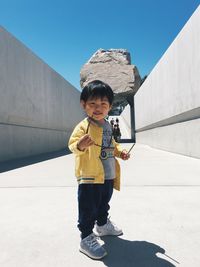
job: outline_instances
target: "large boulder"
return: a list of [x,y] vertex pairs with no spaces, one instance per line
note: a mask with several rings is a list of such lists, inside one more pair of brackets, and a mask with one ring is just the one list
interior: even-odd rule
[[127,50],[123,49],[108,49],[110,50],[99,49],[89,60],[82,68],[80,74],[81,78],[80,83],[82,88],[89,82],[97,79],[105,82],[110,85],[114,92],[115,96],[113,107],[113,109],[118,109],[122,110],[133,97],[139,88],[141,84],[141,79],[138,71],[136,66],[131,65],[131,59],[130,54]]

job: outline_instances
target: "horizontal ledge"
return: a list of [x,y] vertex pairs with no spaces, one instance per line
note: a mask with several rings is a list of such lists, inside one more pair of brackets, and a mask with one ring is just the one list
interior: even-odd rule
[[119,143],[134,143],[134,139],[129,138],[131,139],[122,139],[124,138],[120,139]]
[[200,107],[193,109],[182,113],[171,117],[157,122],[146,126],[138,129],[137,128],[135,132],[137,133],[152,129],[160,127],[162,127],[179,123],[187,122],[188,121],[195,120],[200,118]]
[[41,127],[28,125],[24,125],[12,123],[8,123],[0,122],[0,127],[1,125],[10,126],[20,127],[31,128],[43,130],[55,131],[62,132],[67,132],[72,130],[70,129],[62,129],[64,130],[60,129],[53,128]]

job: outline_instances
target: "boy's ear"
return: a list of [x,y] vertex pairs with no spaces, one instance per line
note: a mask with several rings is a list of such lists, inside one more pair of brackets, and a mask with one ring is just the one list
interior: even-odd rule
[[86,101],[82,100],[80,102],[81,107],[84,109],[85,109],[85,102]]

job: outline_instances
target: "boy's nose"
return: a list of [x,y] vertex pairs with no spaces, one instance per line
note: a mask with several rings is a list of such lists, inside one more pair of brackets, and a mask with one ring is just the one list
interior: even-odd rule
[[95,104],[95,109],[99,109],[100,107],[100,105],[99,104]]

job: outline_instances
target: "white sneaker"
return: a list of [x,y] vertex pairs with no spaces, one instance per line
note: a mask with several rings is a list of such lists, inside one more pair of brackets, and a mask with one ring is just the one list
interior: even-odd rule
[[98,226],[96,223],[95,228],[95,234],[98,236],[104,236],[109,235],[118,236],[123,234],[122,229],[118,228],[108,217],[106,224],[102,226]]
[[107,253],[103,247],[101,245],[98,240],[98,236],[97,238],[93,233],[91,234],[82,240],[81,239],[79,251],[83,253],[93,259],[101,259],[107,255]]

